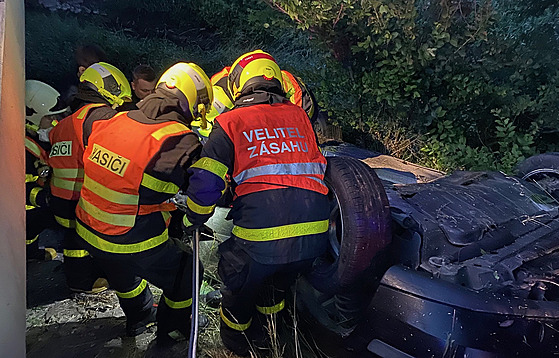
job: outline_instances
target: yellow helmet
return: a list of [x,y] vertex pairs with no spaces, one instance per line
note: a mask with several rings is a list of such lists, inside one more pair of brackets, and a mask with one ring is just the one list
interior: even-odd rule
[[25,85],[26,95],[25,99],[26,103],[26,115],[25,119],[33,124],[38,126],[42,118],[49,115],[61,114],[68,110],[68,107],[64,105],[60,98],[60,93],[49,85],[43,82],[35,80],[26,80]]
[[172,66],[163,73],[156,86],[157,89],[161,89],[173,93],[179,100],[180,105],[184,115],[191,121],[200,118],[204,124],[206,120],[206,113],[210,110],[213,99],[213,90],[209,78],[199,66],[193,63],[185,63],[181,62]]
[[271,55],[261,50],[257,50],[245,54],[239,57],[233,64],[228,76],[228,87],[235,101],[241,94],[251,93],[255,90],[272,90],[278,92],[283,93],[281,72],[279,67]]
[[215,118],[222,113],[226,112],[234,107],[234,105],[230,98],[226,92],[222,87],[218,86],[213,86],[214,99],[210,110],[207,116],[208,121],[213,122]]
[[114,108],[120,106],[125,102],[131,102],[132,94],[130,84],[125,75],[117,68],[105,62],[98,62],[88,67],[80,77],[80,82],[88,84],[93,89],[103,96]]

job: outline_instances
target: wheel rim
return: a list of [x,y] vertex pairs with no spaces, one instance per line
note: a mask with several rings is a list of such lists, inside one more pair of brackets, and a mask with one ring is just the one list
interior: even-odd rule
[[340,205],[340,201],[338,197],[330,184],[326,183],[329,190],[328,194],[328,198],[330,206],[329,227],[328,231],[329,241],[329,251],[335,261],[339,256],[341,243],[343,239],[343,234],[344,230],[342,216],[342,210]]

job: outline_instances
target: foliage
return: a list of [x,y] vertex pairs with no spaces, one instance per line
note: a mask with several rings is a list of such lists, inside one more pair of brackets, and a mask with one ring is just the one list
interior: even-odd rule
[[[266,0],[270,6],[291,17],[298,27],[315,35],[320,43],[330,49],[333,58],[342,66],[332,67],[328,78],[340,82],[324,81],[319,92],[325,94],[343,93],[348,100],[342,103],[322,98],[324,105],[346,127],[354,128],[367,135],[386,137],[382,132],[398,126],[406,132],[422,133],[424,140],[411,141],[419,146],[423,142],[422,162],[445,170],[459,168],[512,170],[519,160],[538,151],[553,149],[555,141],[549,134],[557,131],[559,93],[556,60],[559,54],[559,7],[556,2],[546,1],[478,0],[459,1],[447,0],[426,1],[384,0],[333,0],[308,2],[297,0]],[[417,149],[409,146],[407,156],[417,155]]]
[[[282,67],[300,76],[314,92],[322,108],[334,123],[342,127],[348,139],[360,145],[447,170],[456,168],[511,170],[517,161],[533,153],[559,149],[559,68],[556,63],[559,53],[559,4],[552,0],[529,1],[503,0],[332,0],[314,1],[292,0],[161,0],[115,1],[97,0],[91,2],[99,8],[95,15],[45,14],[35,9],[27,14],[27,75],[58,85],[74,79],[73,49],[80,43],[95,42],[103,46],[113,62],[127,73],[138,63],[149,63],[160,71],[177,60],[197,61],[210,75],[231,63],[242,53],[260,48],[273,54]],[[49,31],[44,31],[44,23],[49,23]]]

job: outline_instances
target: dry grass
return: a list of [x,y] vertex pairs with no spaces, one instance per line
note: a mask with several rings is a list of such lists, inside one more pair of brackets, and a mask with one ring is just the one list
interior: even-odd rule
[[[266,328],[270,343],[269,349],[263,350],[251,347],[250,358],[256,358],[323,358],[328,356],[322,353],[318,355],[314,352],[319,351],[314,341],[308,339],[301,332],[297,315],[295,309],[289,309],[285,324],[281,324],[275,314],[269,317]],[[199,310],[209,318],[209,326],[200,332],[198,344],[201,357],[216,358],[236,358],[239,357],[229,351],[223,346],[219,334],[219,327],[220,323],[219,310],[208,306],[202,302]],[[218,240],[200,242],[200,258],[204,266],[204,278],[205,282],[221,283],[217,271],[218,253],[217,255]],[[295,307],[296,296],[294,296],[292,304],[287,306]],[[203,286],[203,291],[209,289]]]

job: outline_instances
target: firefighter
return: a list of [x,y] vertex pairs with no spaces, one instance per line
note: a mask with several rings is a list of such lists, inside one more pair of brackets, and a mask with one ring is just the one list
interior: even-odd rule
[[57,224],[48,205],[49,192],[45,188],[50,170],[47,164],[48,158],[47,152],[50,148],[48,133],[53,126],[53,122],[57,121],[69,109],[61,103],[59,92],[47,84],[36,80],[27,80],[25,84],[26,94],[26,115],[25,120],[26,132],[25,141],[26,155],[25,159],[26,167],[26,251],[28,259],[50,260],[56,258],[56,251],[52,248],[40,249],[38,243],[39,234],[46,228],[56,228]]
[[50,141],[52,145],[49,156],[49,163],[53,169],[53,174],[50,184],[52,197],[51,206],[56,220],[64,229],[64,267],[68,286],[73,292],[96,293],[106,290],[108,286],[107,281],[86,250],[84,250],[75,232],[75,211],[84,179],[83,172],[83,152],[86,145],[82,137],[83,125],[86,120],[105,119],[113,117],[117,112],[114,108],[131,99],[131,91],[129,83],[123,73],[115,67],[109,64],[101,62],[92,65],[85,70],[80,77],[80,88],[84,89],[78,96],[84,105],[70,116],[63,119],[50,133]]
[[304,109],[313,125],[318,115],[318,106],[315,98],[312,92],[307,87],[300,78],[295,76],[286,70],[281,70],[282,74],[283,86],[286,93],[286,97],[294,104]]
[[[170,335],[176,331],[188,337],[192,298],[192,255],[179,240],[168,237],[169,211],[177,208],[168,201],[186,185],[186,169],[199,157],[201,145],[197,137],[189,128],[190,122],[204,117],[212,102],[212,90],[209,80],[201,68],[191,63],[178,63],[169,68],[158,81],[155,92],[139,103],[139,110],[120,113],[110,120],[93,123],[93,130],[85,124],[84,137],[88,143],[83,157],[85,177],[77,210],[77,232],[89,251],[102,266],[127,318],[126,331],[130,337],[139,334],[157,321],[157,344],[164,345],[174,342]],[[153,305],[153,297],[147,281],[164,290],[156,311]]]
[[319,151],[310,121],[304,110],[288,101],[282,88],[282,75],[274,59],[267,53],[258,50],[244,55],[235,61],[228,76],[228,87],[235,101],[234,109],[217,117],[210,138],[204,146],[201,159],[188,170],[191,175],[187,192],[187,209],[184,223],[189,232],[204,223],[212,213],[215,205],[226,188],[226,175],[230,174],[233,180],[235,196],[230,213],[234,226],[231,237],[219,246],[220,257],[218,272],[223,282],[220,335],[226,348],[241,356],[247,355],[250,341],[262,343],[263,324],[269,315],[277,314],[284,309],[286,291],[300,273],[309,269],[314,259],[326,251],[329,210],[326,187],[323,181],[327,161]]

